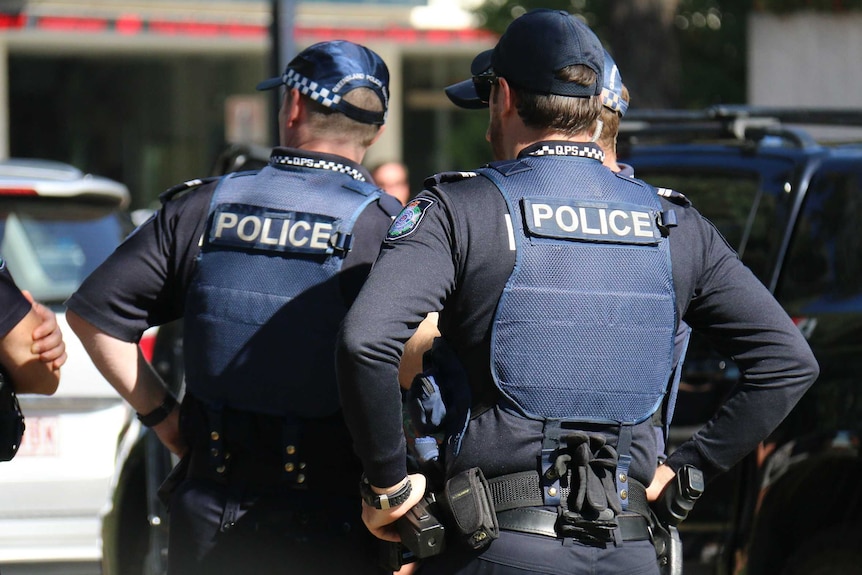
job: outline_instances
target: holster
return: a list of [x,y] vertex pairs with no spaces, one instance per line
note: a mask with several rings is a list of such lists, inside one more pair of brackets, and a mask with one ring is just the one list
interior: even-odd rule
[[12,385],[6,376],[0,371],[0,461],[9,461],[15,456],[21,444],[25,428],[24,417]]
[[440,503],[452,520],[454,528],[454,536],[471,548],[476,550],[483,549],[499,536],[499,526],[489,485],[482,472],[477,466],[463,472],[447,480]]
[[651,527],[657,559],[661,575],[682,575],[683,571],[682,543],[678,528],[672,525],[662,525],[657,521],[653,521]]

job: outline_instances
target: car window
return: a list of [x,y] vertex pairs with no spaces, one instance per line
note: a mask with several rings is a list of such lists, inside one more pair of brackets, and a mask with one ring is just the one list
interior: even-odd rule
[[770,230],[776,217],[777,194],[771,192],[760,173],[751,172],[699,171],[685,173],[652,168],[639,168],[636,175],[655,186],[669,188],[682,192],[691,200],[696,208],[715,225],[752,271],[765,283],[770,271],[771,252],[778,246],[778,237],[773,237]]
[[30,291],[37,300],[49,303],[61,303],[74,292],[86,276],[108,256],[122,239],[125,228],[116,211],[115,204],[96,203],[54,198],[0,198],[0,253],[6,259],[19,287]]
[[862,221],[862,185],[859,172],[826,169],[819,172],[812,180],[790,245],[778,295],[785,306],[794,313],[819,313],[825,311],[862,311],[862,237],[859,233],[859,226]]
[[859,393],[859,375],[862,371],[862,247],[859,230],[862,219],[862,170],[842,162],[826,162],[812,179],[790,244],[776,295],[805,335],[821,367],[821,376],[778,430],[790,437],[797,437],[820,430],[853,429],[862,421],[862,397]]

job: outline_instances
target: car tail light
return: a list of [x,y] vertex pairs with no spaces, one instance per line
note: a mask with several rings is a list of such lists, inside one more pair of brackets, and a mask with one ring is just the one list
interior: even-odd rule
[[38,195],[35,189],[31,188],[12,187],[10,188],[0,188],[0,195],[13,196],[34,196]]
[[150,362],[152,361],[158,328],[154,327],[146,330],[139,341],[139,345],[146,360]]

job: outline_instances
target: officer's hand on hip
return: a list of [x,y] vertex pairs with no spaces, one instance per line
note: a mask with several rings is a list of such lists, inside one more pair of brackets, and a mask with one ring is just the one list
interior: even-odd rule
[[653,479],[646,491],[647,500],[651,502],[656,501],[661,494],[666,485],[672,480],[673,480],[676,474],[671,468],[663,464],[657,468]]
[[[421,474],[411,474],[407,478],[411,483],[411,490],[409,495],[403,503],[386,509],[378,509],[363,501],[362,506],[362,519],[369,530],[375,537],[384,540],[398,543],[401,539],[394,523],[404,515],[424,497],[426,485],[426,477]],[[385,489],[372,488],[379,494],[397,492],[403,485],[403,481],[398,484]]]
[[162,443],[173,453],[181,457],[187,452],[187,446],[180,433],[179,424],[179,409],[173,409],[171,413],[161,422],[154,426],[152,428]]

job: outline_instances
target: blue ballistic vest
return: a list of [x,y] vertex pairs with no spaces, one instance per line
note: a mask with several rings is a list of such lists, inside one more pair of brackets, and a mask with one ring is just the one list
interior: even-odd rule
[[351,242],[353,225],[361,212],[381,195],[379,188],[337,171],[304,167],[269,165],[260,171],[225,175],[213,194],[195,277],[186,300],[184,344],[187,390],[212,407],[225,407],[280,416],[318,417],[333,414],[339,406],[334,367],[334,343],[339,325],[347,311],[337,277]]
[[629,425],[646,420],[661,407],[672,371],[676,318],[675,299],[668,239],[663,236],[662,210],[655,189],[638,180],[618,177],[595,159],[557,156],[499,163],[479,171],[497,185],[509,205],[517,254],[515,266],[500,299],[492,327],[491,368],[497,387],[522,415],[539,419]]

